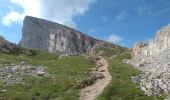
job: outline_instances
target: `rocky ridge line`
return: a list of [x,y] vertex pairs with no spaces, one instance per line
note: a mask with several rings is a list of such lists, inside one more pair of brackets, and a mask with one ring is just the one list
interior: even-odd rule
[[146,95],[150,96],[155,95],[166,94],[169,99],[170,95],[170,61],[170,25],[168,25],[156,33],[156,37],[147,45],[145,45],[142,43],[137,43],[134,48],[134,58],[126,62],[130,64],[131,64],[136,68],[142,71],[145,74],[142,74],[138,76],[132,77],[132,81],[136,83],[140,83],[140,88],[144,91]]
[[29,48],[35,48],[51,52],[52,53],[62,53],[71,55],[83,53],[90,53],[91,51],[91,49],[96,43],[101,42],[101,41],[91,37],[87,35],[68,27],[63,25],[46,20],[29,16],[26,16],[23,23],[22,34],[22,38],[20,42],[20,44],[22,47]]

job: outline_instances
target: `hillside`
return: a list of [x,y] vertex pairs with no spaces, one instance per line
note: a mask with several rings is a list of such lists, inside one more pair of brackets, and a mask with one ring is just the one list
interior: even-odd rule
[[[101,46],[94,49],[95,54],[91,57],[84,55],[70,56],[62,58],[59,55],[46,52],[47,51],[36,50],[34,49],[30,51],[34,54],[30,55],[19,53],[21,54],[12,54],[0,52],[0,80],[1,78],[0,85],[0,99],[3,100],[19,99],[20,100],[57,100],[78,100],[79,96],[79,90],[93,84],[98,80],[103,77],[99,76],[95,76],[91,74],[91,70],[100,68],[100,66],[97,66],[94,59],[98,56],[100,56],[108,60],[109,67],[108,69],[110,73],[112,78],[111,82],[97,98],[97,100],[110,100],[115,99],[128,100],[126,99],[134,100],[132,99],[139,100],[143,99],[148,100],[152,100],[159,97],[148,97],[144,95],[142,91],[140,91],[136,84],[131,82],[131,76],[138,75],[140,72],[129,65],[123,63],[122,60],[130,58],[130,52],[128,49],[111,47],[105,46]],[[9,71],[8,73],[4,73],[7,69],[14,69],[16,72]],[[109,52],[110,55],[108,55],[108,50]],[[130,92],[125,92],[128,90]]]
[[87,35],[78,31],[63,25],[56,23],[43,19],[33,17],[29,16],[26,16],[23,23],[22,34],[22,38],[19,45],[25,48],[34,48],[44,50],[53,53],[62,53],[70,55],[78,54],[83,53],[90,53],[92,48],[96,45],[102,43],[106,43],[107,45],[107,42],[101,41]]
[[[145,60],[150,61],[156,60],[158,62],[153,64],[157,64],[160,63],[157,58],[164,58],[164,54],[168,54],[168,48],[165,52],[162,48],[161,51],[157,52],[159,54],[153,56],[154,53],[149,53],[149,55],[143,55],[143,53],[146,54],[145,51],[152,51],[156,50],[149,47],[155,46],[158,42],[153,42],[148,46],[144,44],[137,44],[137,46],[133,49],[135,58],[131,59],[131,50],[124,47],[103,41],[95,39],[75,30],[68,27],[45,20],[27,16],[24,21],[23,31],[23,35],[21,41],[19,45],[11,43],[2,37],[0,39],[0,100],[80,100],[127,100],[161,100],[167,97],[164,93],[159,93],[161,90],[156,93],[161,95],[151,95],[147,93],[153,93],[152,88],[147,89],[143,88],[143,84],[147,86],[152,82],[153,77],[147,74],[143,73],[145,69],[148,70],[148,68],[153,72],[154,68],[146,66],[143,67],[143,62],[141,67],[140,62]],[[138,65],[140,66],[135,68],[128,64]],[[163,47],[167,45],[163,42],[161,42],[160,45],[165,44]],[[168,71],[164,70],[167,74],[162,74],[167,76]],[[166,40],[161,38],[160,42]],[[157,91],[161,88],[156,88]],[[157,79],[153,80],[157,82]]]
[[149,96],[160,95],[164,95],[168,97],[166,98],[169,98],[170,88],[170,75],[169,77],[170,69],[170,63],[169,65],[170,57],[170,25],[168,25],[164,27],[161,30],[156,33],[156,35],[152,41],[150,41],[148,45],[143,45],[143,43],[137,43],[134,48],[134,58],[126,62],[130,64],[131,64],[136,68],[142,71],[144,73],[133,78],[140,84],[141,91],[142,90]]

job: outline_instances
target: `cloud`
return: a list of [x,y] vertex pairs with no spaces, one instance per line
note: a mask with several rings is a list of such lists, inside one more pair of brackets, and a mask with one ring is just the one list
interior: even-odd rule
[[106,21],[109,19],[105,16],[102,16],[103,21],[107,22]]
[[12,10],[7,15],[3,17],[2,23],[5,25],[9,25],[14,22],[19,22],[19,20],[22,21],[24,16],[28,15],[36,17],[42,18],[56,22],[70,26],[75,27],[76,27],[76,23],[73,20],[74,17],[78,15],[82,15],[88,10],[90,6],[95,0],[11,0],[9,1],[13,4],[16,4],[20,6],[24,9],[23,13],[20,13],[16,11]]
[[111,35],[106,38],[106,41],[113,43],[116,43],[117,44],[123,41],[123,39],[121,37],[114,34]]
[[136,8],[139,13],[142,14],[146,11],[148,10],[148,8],[139,6]]
[[95,33],[96,31],[96,29],[91,29],[90,28],[89,33]]
[[2,19],[2,23],[7,26],[8,26],[12,23],[10,22],[21,22],[23,20],[24,16],[24,14],[20,14],[20,13],[13,11],[15,12],[11,12],[9,13],[4,17]]
[[120,21],[125,19],[126,16],[126,12],[127,11],[123,10],[114,18],[118,21]]
[[170,10],[170,8],[165,8],[167,9],[164,9],[160,11],[159,11],[152,15],[152,17],[159,16],[165,13],[168,13]]
[[153,14],[151,10],[151,8],[142,6],[138,6],[136,9],[139,14],[143,16],[149,15],[147,16],[152,16]]

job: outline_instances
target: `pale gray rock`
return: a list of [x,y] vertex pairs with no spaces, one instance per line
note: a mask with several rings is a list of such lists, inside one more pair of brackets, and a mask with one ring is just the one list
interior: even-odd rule
[[156,33],[156,37],[147,45],[149,46],[144,46],[140,48],[134,49],[137,51],[133,52],[136,54],[134,58],[126,62],[127,63],[131,64],[136,68],[142,71],[144,73],[140,75],[135,77],[132,77],[132,81],[136,83],[137,80],[140,84],[140,89],[144,91],[146,95],[150,96],[153,95],[166,94],[169,99],[170,95],[170,25],[168,25]]
[[20,53],[30,55],[33,53],[31,51],[23,48],[17,45],[18,44],[10,43],[9,41],[5,40],[5,38],[1,36],[0,37],[0,51],[6,53],[20,54],[22,54]]
[[23,23],[22,34],[22,38],[20,42],[20,44],[22,47],[29,48],[35,48],[51,52],[52,53],[58,53],[56,52],[68,54],[70,55],[75,54],[86,53],[90,53],[91,51],[91,50],[96,43],[100,42],[102,41],[97,40],[94,38],[88,36],[80,32],[63,25],[59,24],[49,21],[42,19],[26,16],[24,21]]
[[25,75],[36,77],[46,77],[50,75],[45,67],[41,66],[35,66],[37,67],[33,66],[27,65],[24,63],[22,61],[20,65],[9,66],[7,67],[0,67],[0,80],[5,82],[7,84],[22,83],[22,84],[25,83],[25,82],[22,77]]
[[[142,55],[147,57],[149,56],[156,55],[160,53],[168,48],[170,48],[170,25],[168,25],[164,27],[159,31],[157,32],[155,38],[151,40],[150,41],[148,45],[147,46],[143,46],[142,43],[139,44],[135,46],[134,50],[136,47],[136,46],[140,46],[140,48],[134,52],[135,56],[142,54]],[[136,51],[137,52],[141,52],[139,53],[136,54]]]

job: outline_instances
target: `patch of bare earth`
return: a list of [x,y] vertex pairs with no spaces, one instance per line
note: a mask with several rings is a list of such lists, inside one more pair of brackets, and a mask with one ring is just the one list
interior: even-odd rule
[[97,79],[97,81],[92,85],[86,87],[80,90],[79,97],[80,100],[92,100],[96,99],[97,96],[101,94],[105,87],[110,83],[112,78],[108,70],[108,63],[106,59],[102,58],[101,58],[96,62],[98,66],[99,64],[100,66],[97,71],[92,71],[92,73],[97,75],[104,76],[102,77]]

